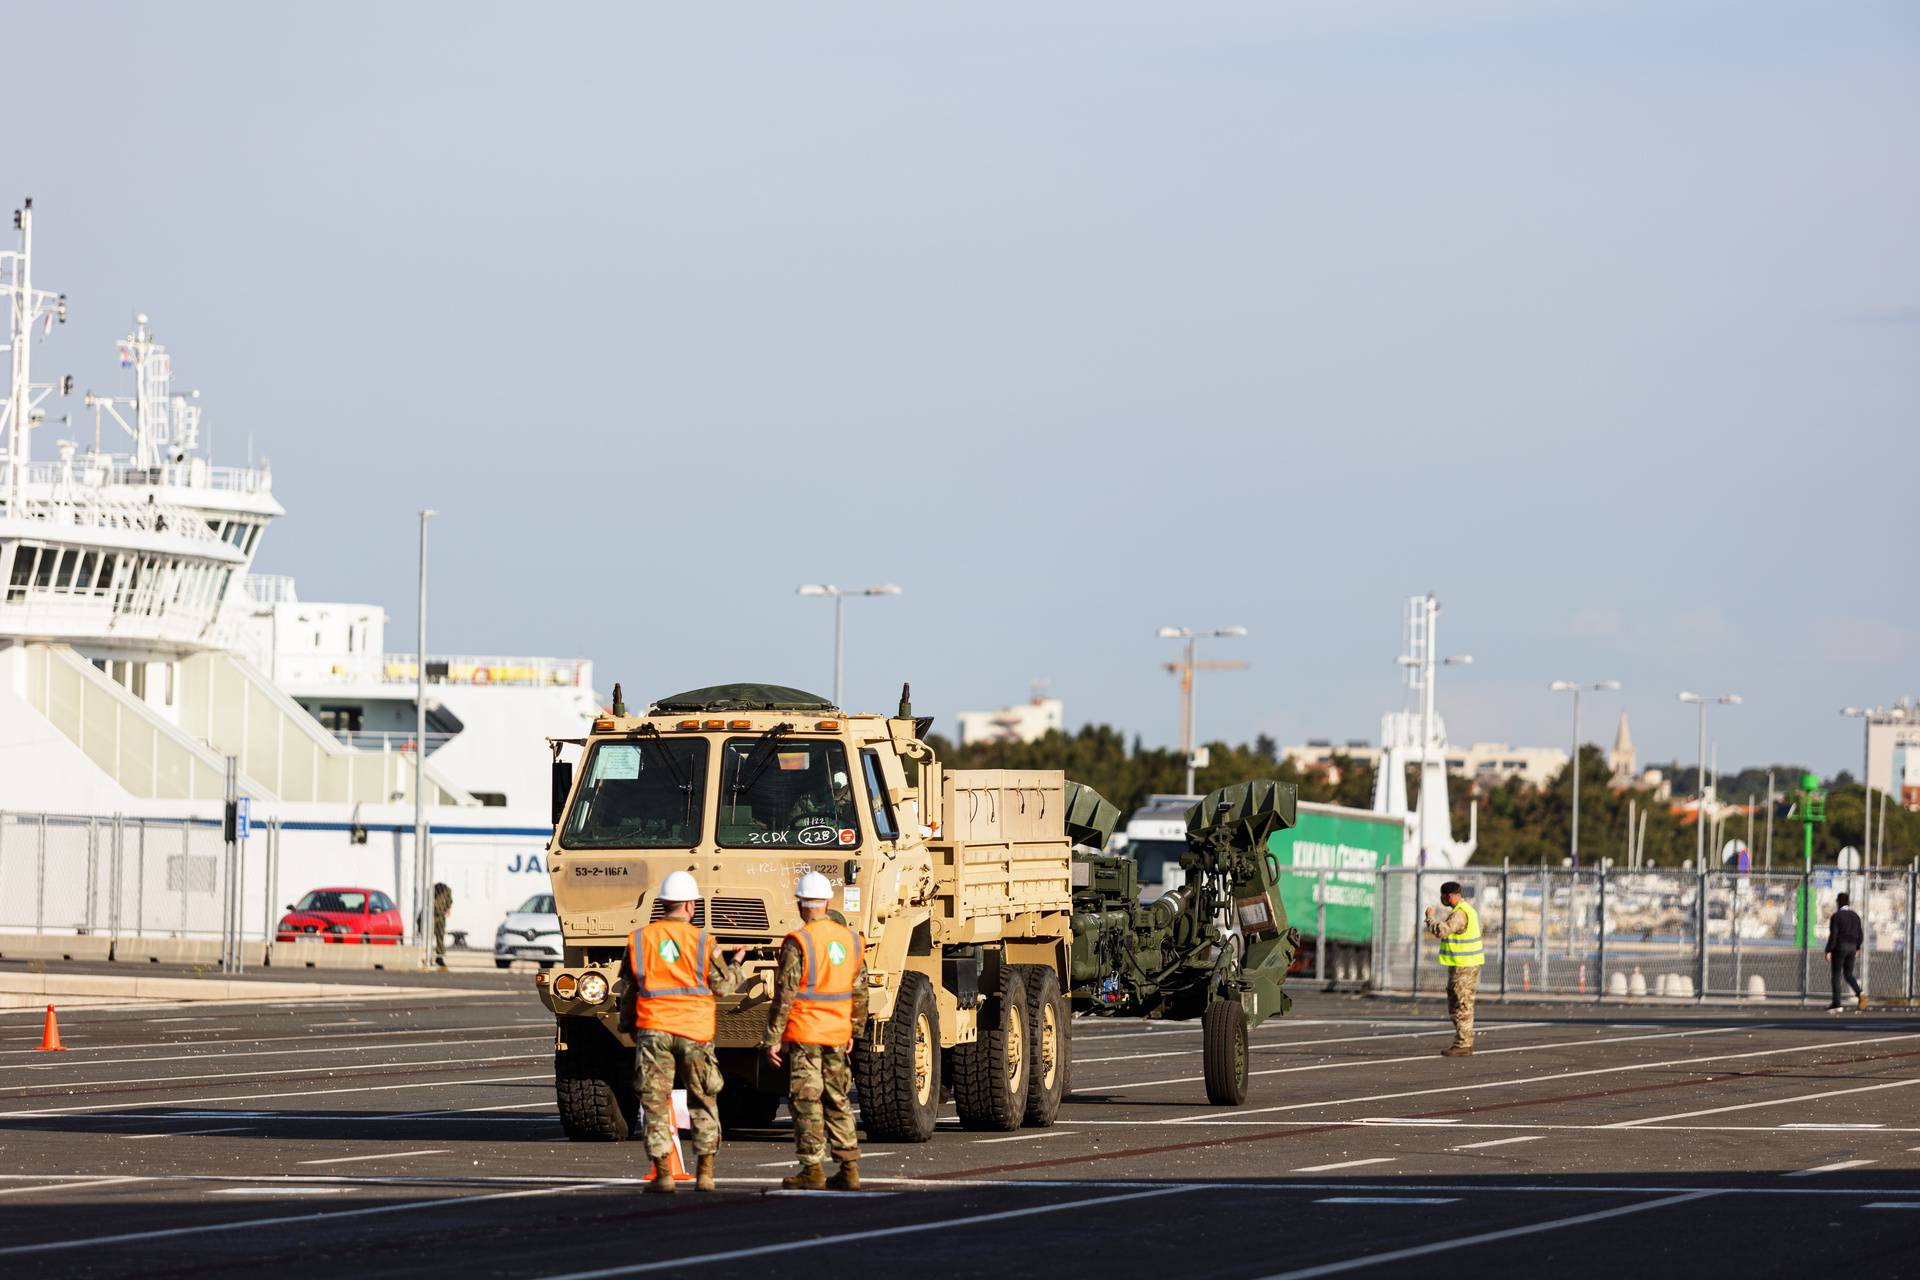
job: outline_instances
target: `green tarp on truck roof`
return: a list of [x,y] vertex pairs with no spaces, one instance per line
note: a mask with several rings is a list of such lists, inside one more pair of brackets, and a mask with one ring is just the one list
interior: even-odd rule
[[831,701],[821,696],[791,687],[762,683],[736,683],[696,689],[655,700],[649,714],[666,714],[701,711],[757,711],[833,712],[837,710]]

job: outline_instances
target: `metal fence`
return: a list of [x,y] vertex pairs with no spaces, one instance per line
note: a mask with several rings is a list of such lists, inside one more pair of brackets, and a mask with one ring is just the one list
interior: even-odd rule
[[1421,932],[1426,906],[1437,906],[1440,884],[1455,880],[1480,915],[1486,956],[1479,994],[1495,998],[1537,993],[1602,999],[1636,997],[1828,1000],[1830,971],[1824,952],[1827,924],[1842,891],[1862,918],[1866,939],[1858,959],[1858,976],[1872,998],[1913,1001],[1920,983],[1919,867],[1865,871],[1816,868],[1800,874],[1681,869],[1591,870],[1544,868],[1381,869],[1376,875],[1371,987],[1382,992],[1440,993],[1448,975],[1437,959],[1437,944]]
[[230,862],[220,819],[105,817],[0,812],[0,932],[120,938],[224,939],[233,920],[240,938],[266,939],[277,920],[276,901],[281,828],[277,820],[257,825],[251,838],[240,842],[240,858]]

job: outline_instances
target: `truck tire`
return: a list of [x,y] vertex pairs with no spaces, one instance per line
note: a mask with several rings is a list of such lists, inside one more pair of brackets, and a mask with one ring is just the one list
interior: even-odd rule
[[925,975],[907,972],[902,979],[892,1015],[882,1030],[883,1051],[877,1053],[864,1036],[858,1038],[852,1061],[862,1118],[869,1140],[925,1142],[933,1135],[941,1097],[941,1058],[938,1010],[932,986]]
[[585,1019],[569,1019],[564,1029],[568,1047],[555,1053],[555,1081],[558,1112],[566,1138],[576,1141],[623,1141],[638,1131],[638,1102],[632,1086],[632,1055],[595,1022]]
[[1029,1035],[1028,1084],[1024,1122],[1027,1127],[1047,1128],[1053,1125],[1066,1090],[1071,1061],[1071,1017],[1054,969],[1045,965],[1020,965],[1026,988]]
[[1012,1131],[1020,1127],[1026,1113],[1030,1072],[1028,994],[1021,966],[1002,964],[999,989],[986,1002],[980,1013],[978,1038],[972,1043],[954,1046],[954,1101],[963,1126],[971,1130]]
[[772,1124],[782,1098],[761,1093],[750,1081],[727,1081],[718,1098],[718,1109],[723,1132],[730,1134],[738,1130],[764,1130]]
[[1209,1103],[1215,1105],[1239,1107],[1246,1099],[1248,1072],[1248,1031],[1245,1010],[1237,1001],[1216,999],[1207,1005],[1202,1018],[1203,1046],[1203,1071]]

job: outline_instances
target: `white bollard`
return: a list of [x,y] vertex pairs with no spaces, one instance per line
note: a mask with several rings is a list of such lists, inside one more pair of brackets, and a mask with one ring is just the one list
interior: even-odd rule
[[1663,972],[1657,975],[1654,988],[1654,995],[1664,998],[1672,994],[1671,989],[1673,975]]
[[1627,975],[1620,971],[1615,971],[1608,977],[1607,988],[1608,994],[1612,996],[1625,997],[1629,991],[1629,986]]
[[1747,984],[1747,996],[1749,1000],[1764,1001],[1767,997],[1767,989],[1766,984],[1762,976],[1756,973],[1749,976]]
[[1675,974],[1673,980],[1671,994],[1681,998],[1691,998],[1695,995],[1692,978],[1687,975]]
[[1628,983],[1628,993],[1633,996],[1644,997],[1648,992],[1647,982],[1640,968],[1636,965],[1633,970]]

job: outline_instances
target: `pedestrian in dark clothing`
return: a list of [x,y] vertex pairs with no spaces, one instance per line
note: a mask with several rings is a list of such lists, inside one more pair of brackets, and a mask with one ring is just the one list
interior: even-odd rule
[[1864,942],[1864,931],[1860,916],[1849,907],[1849,894],[1839,893],[1836,900],[1836,908],[1830,918],[1829,936],[1825,948],[1831,967],[1831,1001],[1828,1012],[1840,1012],[1843,1007],[1842,980],[1852,987],[1857,1007],[1864,1007],[1864,992],[1855,972],[1857,955]]

